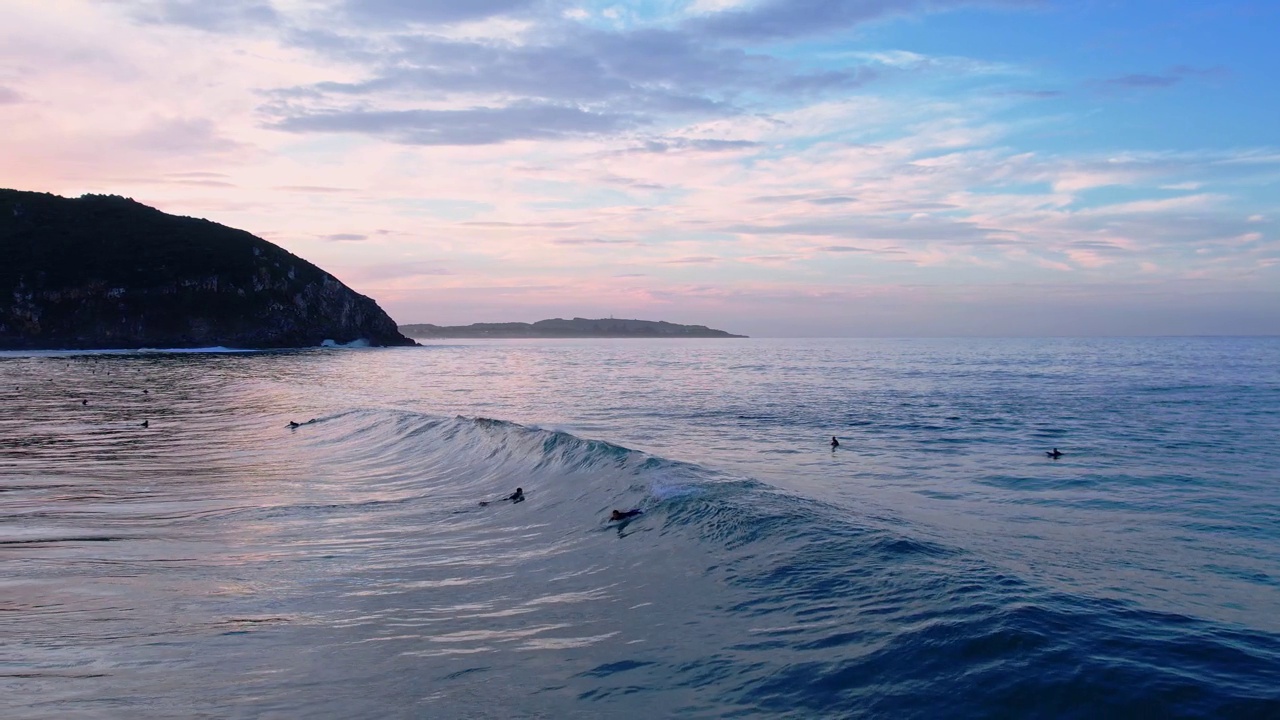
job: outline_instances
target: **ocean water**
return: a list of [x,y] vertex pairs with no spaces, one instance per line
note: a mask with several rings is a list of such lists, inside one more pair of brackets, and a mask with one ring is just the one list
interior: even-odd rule
[[[0,354],[0,718],[750,718],[1280,718],[1280,339],[1208,339],[585,341],[443,342],[420,348],[238,353]],[[644,514],[622,524],[607,522],[610,510],[636,508]],[[480,506],[523,487],[527,500]]]

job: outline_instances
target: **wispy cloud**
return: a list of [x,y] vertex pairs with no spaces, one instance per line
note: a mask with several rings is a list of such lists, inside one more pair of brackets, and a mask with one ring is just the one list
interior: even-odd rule
[[661,261],[664,264],[710,264],[720,262],[721,258],[713,256],[692,256],[688,257],[675,258]]
[[876,249],[843,245],[835,245],[831,246],[818,247],[817,251],[829,253],[855,253],[878,254],[906,254],[903,250],[894,248],[880,249]]
[[1200,69],[1187,66],[1176,66],[1163,73],[1154,74],[1146,73],[1135,73],[1099,80],[1096,84],[1103,89],[1112,90],[1143,90],[1167,88],[1191,79],[1222,79],[1230,76],[1229,71],[1221,67],[1215,67]]
[[457,23],[478,20],[498,16],[530,12],[542,4],[541,0],[468,0],[461,2],[454,0],[345,0],[341,5],[347,16],[355,20],[377,25],[396,26],[405,23],[414,23],[426,25]]
[[348,188],[307,185],[284,185],[273,188],[281,192],[308,194],[343,194],[356,192],[356,190]]
[[607,133],[636,125],[640,119],[623,115],[590,112],[574,107],[543,105],[523,105],[508,107],[486,107],[461,110],[345,111],[309,113],[286,118],[271,125],[276,129],[294,132],[337,132],[370,134],[401,143],[419,145],[472,145],[498,143],[514,140],[544,140]]
[[551,240],[551,244],[571,246],[608,246],[631,245],[637,245],[636,241],[614,238],[558,238]]
[[178,25],[218,33],[232,33],[263,25],[272,26],[280,22],[281,18],[268,0],[219,0],[213,3],[202,0],[141,0],[128,3],[137,18],[149,23]]
[[[978,4],[972,0],[854,0],[765,0],[746,7],[735,7],[694,21],[695,27],[713,37],[741,40],[776,40],[834,33],[865,23],[898,15],[952,9]],[[1041,4],[1035,0],[990,0],[983,4],[1016,7],[1032,7]]]

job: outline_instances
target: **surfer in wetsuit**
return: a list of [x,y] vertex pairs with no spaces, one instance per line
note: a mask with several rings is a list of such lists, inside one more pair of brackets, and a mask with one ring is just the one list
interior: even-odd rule
[[1051,458],[1056,459],[1060,458],[1063,454],[1056,447],[1050,452],[1046,451],[1046,455]]
[[621,511],[614,509],[611,514],[610,521],[618,521],[628,519],[642,514],[642,510],[638,509],[634,509],[626,511]]
[[[522,488],[518,487],[512,494],[501,499],[500,501],[509,501],[513,503],[523,502],[525,498]],[[483,506],[491,505],[491,501],[481,501],[478,505]]]
[[831,439],[830,445],[833,451],[841,445],[834,435]]

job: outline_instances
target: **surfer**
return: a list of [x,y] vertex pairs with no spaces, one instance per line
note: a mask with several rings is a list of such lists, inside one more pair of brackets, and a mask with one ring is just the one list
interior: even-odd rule
[[145,420],[141,423],[141,427],[145,428],[149,427],[149,420]]
[[[500,501],[511,501],[513,504],[525,501],[525,496],[522,488],[517,487],[514,493],[501,499]],[[478,505],[483,506],[491,505],[491,501],[481,501]]]
[[1055,447],[1052,452],[1046,451],[1046,455],[1052,459],[1056,459],[1060,458],[1063,454]]
[[841,445],[834,435],[831,439],[830,445],[833,451]]
[[614,509],[611,514],[610,521],[619,521],[631,518],[642,514],[642,510],[638,509],[627,510],[626,512]]
[[295,429],[303,425],[313,424],[317,422],[317,419],[313,418],[303,423],[299,423],[295,421],[290,421],[287,426],[290,429]]

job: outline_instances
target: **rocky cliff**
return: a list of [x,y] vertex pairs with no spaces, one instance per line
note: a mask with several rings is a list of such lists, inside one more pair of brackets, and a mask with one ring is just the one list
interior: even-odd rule
[[65,349],[222,346],[245,348],[309,347],[331,340],[340,344],[363,339],[374,345],[410,345],[415,343],[399,333],[393,320],[371,299],[355,292],[313,264],[251,234],[204,220],[169,215],[131,200],[114,196],[85,196],[74,200],[49,194],[0,189],[0,349]]

